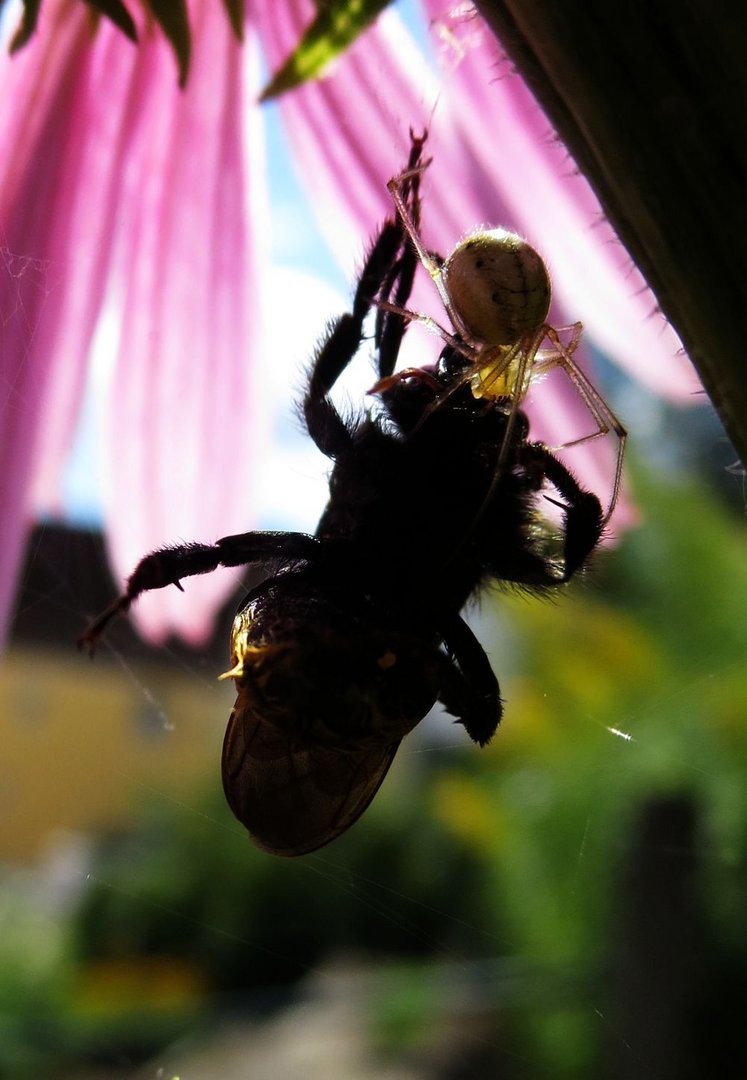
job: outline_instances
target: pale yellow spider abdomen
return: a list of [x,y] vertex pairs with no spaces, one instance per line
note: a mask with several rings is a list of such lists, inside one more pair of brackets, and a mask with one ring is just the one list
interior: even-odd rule
[[541,327],[547,319],[551,295],[550,280],[543,260],[530,244],[513,232],[500,228],[489,230],[478,230],[460,242],[446,260],[441,269],[444,285],[454,310],[472,339],[488,346],[512,345]]

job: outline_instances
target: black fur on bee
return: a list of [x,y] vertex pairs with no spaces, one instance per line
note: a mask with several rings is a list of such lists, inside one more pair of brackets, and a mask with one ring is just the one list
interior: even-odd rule
[[[310,852],[336,838],[359,818],[376,793],[404,736],[439,702],[480,746],[491,739],[503,715],[498,683],[485,653],[459,612],[488,584],[501,583],[540,592],[567,582],[587,561],[600,538],[603,520],[599,498],[583,490],[563,464],[542,444],[530,441],[528,419],[511,398],[481,400],[471,391],[469,361],[452,343],[444,345],[437,363],[395,374],[417,257],[398,218],[386,221],[371,247],[356,286],[351,310],[333,321],[315,353],[302,405],[306,428],[316,444],[332,461],[328,502],[314,534],[255,532],[225,537],[211,545],[192,544],[162,549],[143,558],[130,578],[124,594],[91,625],[80,642],[92,649],[109,620],[143,593],[222,566],[272,563],[276,572],[245,598],[233,623],[231,668],[224,677],[235,679],[238,694],[225,737],[222,766],[224,789],[230,807],[260,848],[286,857]],[[364,344],[368,316],[375,322],[372,346],[378,380],[371,407],[345,419],[333,404],[330,391]],[[419,220],[423,138],[413,137],[405,193],[411,218]],[[550,489],[562,513],[559,527],[542,516],[542,491]]]

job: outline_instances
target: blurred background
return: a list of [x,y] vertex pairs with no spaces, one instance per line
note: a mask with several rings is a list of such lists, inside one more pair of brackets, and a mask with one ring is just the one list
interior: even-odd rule
[[[491,746],[480,751],[439,711],[408,736],[374,804],[352,830],[320,853],[288,861],[257,852],[225,805],[220,785],[220,750],[234,691],[215,677],[226,668],[229,628],[238,600],[255,579],[241,572],[208,646],[197,653],[175,642],[157,650],[140,641],[126,619],[114,626],[92,664],[74,648],[83,626],[120,590],[106,569],[90,447],[93,416],[85,416],[70,464],[66,518],[39,522],[29,544],[8,650],[0,674],[0,1077],[6,1078],[323,1078],[327,1080],[551,1080],[743,1078],[747,1071],[742,1019],[747,1008],[747,574],[744,477],[706,400],[685,414],[663,404],[597,358],[597,382],[630,431],[626,475],[640,521],[552,602],[492,591],[470,617],[500,680],[507,710]],[[325,500],[324,465],[299,429],[293,402],[310,351],[328,316],[345,309],[348,285],[327,259],[271,123],[270,186],[285,228],[274,235],[273,270],[301,301],[286,368],[273,376],[271,440],[261,470],[263,528],[312,528]]]
[[743,1077],[746,1058],[739,1019],[745,1009],[747,789],[744,485],[707,405],[683,419],[626,387],[618,402],[612,385],[605,388],[631,428],[628,474],[641,522],[554,602],[490,593],[471,618],[501,680],[507,715],[493,744],[479,752],[444,715],[430,716],[405,742],[379,795],[357,826],[328,849],[294,861],[255,851],[223,802],[219,777],[220,748],[234,693],[215,676],[226,667],[228,633],[236,599],[227,604],[211,646],[197,655],[175,645],[153,651],[122,620],[92,664],[73,647],[85,619],[115,595],[97,532],[41,522],[32,537],[0,689],[2,736],[0,847],[3,881],[0,908],[0,1075],[15,1078],[157,1076],[524,1077]]

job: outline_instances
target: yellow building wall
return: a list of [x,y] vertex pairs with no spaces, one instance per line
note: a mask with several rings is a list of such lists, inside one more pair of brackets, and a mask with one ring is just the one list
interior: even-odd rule
[[93,663],[79,654],[12,648],[0,665],[0,860],[27,861],[45,850],[59,830],[93,830],[126,824],[146,798],[181,799],[201,781],[219,777],[222,740],[235,695],[232,684],[217,683],[217,672],[164,667],[143,661],[98,655]]

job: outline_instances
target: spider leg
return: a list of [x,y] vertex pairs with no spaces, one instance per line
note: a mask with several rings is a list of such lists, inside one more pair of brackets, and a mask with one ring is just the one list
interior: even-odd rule
[[549,357],[540,357],[537,366],[541,372],[554,367],[561,368],[574,387],[598,427],[595,431],[566,443],[557,449],[567,449],[607,434],[611,431],[617,439],[617,452],[616,465],[611,496],[603,519],[602,526],[608,522],[614,510],[618,498],[621,481],[627,432],[604,398],[593,385],[572,356],[578,346],[582,328],[579,322],[569,329],[575,333],[569,345],[564,345],[555,329],[547,326],[547,336],[556,348]]
[[448,331],[432,317],[411,310],[406,307],[381,299],[378,303],[380,311],[389,313],[393,316],[399,316],[405,324],[416,322],[420,324],[429,332],[441,338],[444,342],[469,360],[475,360],[476,350],[462,339]]
[[446,646],[449,656],[438,698],[449,713],[462,723],[471,739],[481,745],[485,745],[494,734],[502,718],[503,708],[500,696],[500,688],[485,651],[465,621],[457,614],[446,619],[439,624],[438,629]]
[[464,336],[464,327],[460,318],[453,305],[444,281],[443,266],[442,261],[431,254],[425,246],[420,233],[419,215],[408,204],[408,192],[414,173],[421,173],[430,162],[426,162],[414,169],[408,169],[388,182],[387,186],[395,206],[397,216],[408,236],[419,261],[432,279],[451,322],[459,336]]
[[222,537],[213,545],[194,543],[161,548],[144,557],[127,580],[125,591],[89,625],[78,641],[78,648],[87,648],[92,657],[98,640],[111,620],[116,616],[127,612],[134,600],[143,593],[172,585],[182,589],[181,578],[213,572],[218,566],[235,566],[278,559],[315,559],[319,549],[319,542],[315,537],[302,533],[255,532]]

